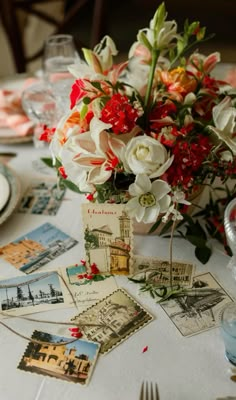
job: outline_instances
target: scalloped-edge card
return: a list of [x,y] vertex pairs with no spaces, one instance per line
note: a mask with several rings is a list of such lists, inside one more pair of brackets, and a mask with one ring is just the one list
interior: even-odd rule
[[85,246],[86,259],[89,264],[96,263],[101,273],[117,275],[130,275],[132,270],[133,256],[133,232],[132,221],[125,211],[125,206],[121,204],[82,204],[82,211],[84,231],[84,248]]
[[153,316],[148,311],[144,309],[142,305],[135,300],[123,289],[118,289],[111,294],[92,306],[82,313],[74,317],[71,321],[76,322],[88,339],[96,342],[101,343],[100,353],[105,354],[113,349],[149,323],[153,320]]
[[97,360],[100,344],[90,341],[80,339],[69,343],[70,339],[61,336],[53,335],[48,333],[35,330],[30,338],[46,343],[44,344],[29,342],[22,358],[18,366],[18,369],[29,372],[44,375],[74,383],[78,383],[82,385],[87,385],[90,379]]

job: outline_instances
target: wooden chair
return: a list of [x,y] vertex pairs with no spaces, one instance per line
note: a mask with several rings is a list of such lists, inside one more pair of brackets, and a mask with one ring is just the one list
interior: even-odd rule
[[[59,2],[56,0],[0,0],[0,16],[2,24],[7,36],[12,53],[14,62],[18,73],[25,72],[27,68],[27,64],[33,61],[42,55],[43,51],[43,44],[32,56],[27,56],[26,53],[24,44],[22,28],[19,19],[19,11],[22,11],[28,15],[32,15],[50,24],[55,28],[54,33],[68,33],[72,21],[80,12],[86,3],[93,2],[93,13],[90,40],[90,46],[94,46],[101,38],[105,34],[104,27],[105,22],[106,2],[108,0],[72,0],[70,7],[67,7],[66,0],[62,0],[64,4],[64,16],[61,21],[57,19],[43,10],[43,6],[39,9],[34,6],[45,3]],[[75,38],[77,49],[80,50],[82,46],[84,46],[78,38]]]

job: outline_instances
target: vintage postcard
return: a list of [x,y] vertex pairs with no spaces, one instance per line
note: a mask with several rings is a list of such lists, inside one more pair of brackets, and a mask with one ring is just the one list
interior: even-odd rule
[[69,250],[79,242],[63,232],[51,224],[49,223],[45,223],[36,229],[30,232],[10,243],[0,248],[0,256],[16,268],[27,274],[32,272]]
[[24,195],[22,199],[19,207],[18,212],[30,214],[38,214],[54,216],[56,215],[63,199],[65,194],[65,188],[60,188],[56,180],[51,181],[49,180],[47,181],[34,181],[27,190]]
[[3,315],[14,315],[18,316],[33,313],[60,308],[70,307],[67,293],[68,291],[60,277],[56,271],[51,271],[49,272],[32,274],[30,275],[19,276],[5,280],[0,280],[0,304]]
[[[84,278],[81,279],[81,275],[84,275],[86,271],[86,267],[79,265],[75,265],[60,270],[61,274],[69,286],[77,305],[79,312],[81,312],[85,310],[92,305],[96,303],[102,299],[116,290],[118,286],[114,277],[106,275],[96,275],[95,280],[88,279]],[[68,294],[71,297],[67,299],[71,306],[73,303],[71,296]]]
[[[144,280],[156,285],[163,285],[168,286],[170,282],[170,264],[168,260],[164,260],[154,257],[136,255],[134,256],[133,271],[132,278],[138,281],[142,281]],[[173,285],[179,285],[188,287],[192,286],[194,272],[196,267],[190,263],[177,261],[173,261],[172,274],[172,281]]]
[[[89,340],[93,340],[101,344],[100,353],[104,354],[108,352],[128,338],[153,320],[153,316],[138,303],[126,292],[122,289],[117,289],[117,290],[82,313],[72,319],[72,321],[76,321],[83,331],[85,335]],[[91,326],[88,324],[95,324]]]
[[18,368],[21,370],[48,376],[83,385],[87,385],[90,379],[98,357],[100,345],[97,343],[85,340],[77,340],[71,343],[68,343],[71,339],[35,330],[31,338],[46,343],[44,344],[37,344],[30,341],[18,366]]
[[221,313],[222,308],[228,303],[233,301],[233,300],[212,275],[208,272],[194,277],[192,288],[187,290],[187,293],[183,296],[164,302],[160,304],[173,323],[174,323],[183,336],[191,336],[219,326]]
[[124,275],[129,275],[131,270],[133,259],[133,232],[131,220],[124,209],[124,205],[120,204],[82,204],[82,210],[84,229],[84,245],[88,264],[96,263],[101,273]]

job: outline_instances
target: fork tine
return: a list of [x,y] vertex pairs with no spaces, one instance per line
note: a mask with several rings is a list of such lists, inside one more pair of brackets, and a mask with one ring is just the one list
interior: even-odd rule
[[145,400],[144,397],[144,382],[143,380],[141,387],[140,396],[139,400]]
[[156,400],[160,400],[160,398],[159,394],[158,387],[157,383],[155,383],[155,388]]

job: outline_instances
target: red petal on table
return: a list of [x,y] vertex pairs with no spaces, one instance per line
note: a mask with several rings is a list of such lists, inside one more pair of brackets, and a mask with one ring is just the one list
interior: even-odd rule
[[69,328],[69,331],[74,332],[72,333],[76,333],[79,332],[79,328],[77,327],[72,327],[74,328]]
[[71,336],[73,337],[80,338],[84,335],[80,332],[76,332],[78,333],[72,333]]
[[146,353],[144,352],[148,351],[148,346],[145,346],[142,351],[142,353]]

